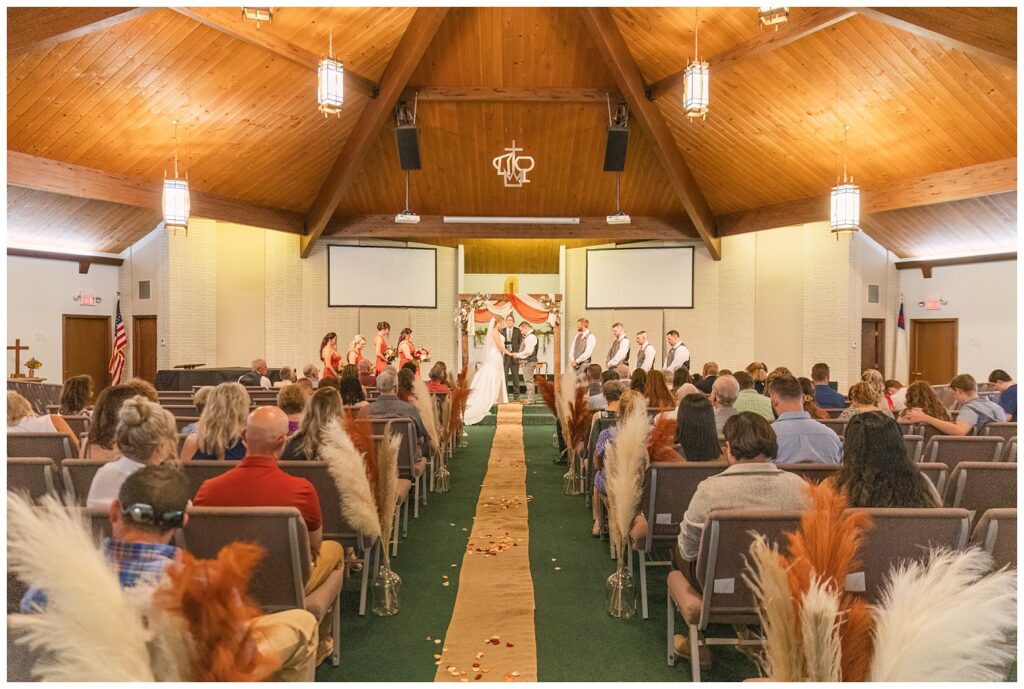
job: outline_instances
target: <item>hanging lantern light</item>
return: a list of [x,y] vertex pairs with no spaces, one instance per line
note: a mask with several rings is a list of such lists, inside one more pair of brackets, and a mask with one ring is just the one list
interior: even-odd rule
[[189,187],[187,179],[179,179],[178,174],[177,125],[177,120],[172,121],[175,127],[174,179],[166,179],[166,170],[163,186],[162,202],[164,226],[173,231],[180,229],[187,231],[190,211]]
[[699,118],[706,119],[709,105],[709,66],[707,62],[699,59],[698,42],[698,24],[695,18],[695,37],[693,61],[688,63],[684,73],[684,97],[683,104],[685,115],[690,118]]
[[758,17],[762,29],[772,27],[778,30],[778,27],[787,22],[789,17],[789,8],[785,6],[759,6]]
[[836,234],[848,231],[853,233],[860,230],[860,188],[855,184],[852,176],[847,177],[846,147],[847,139],[846,133],[849,129],[848,124],[844,129],[843,152],[843,173],[841,179],[837,178],[837,185],[831,189],[831,208],[830,219],[831,231]]
[[326,115],[340,115],[344,99],[344,70],[341,62],[333,58],[333,29],[329,39],[329,55],[320,61],[318,69],[318,109]]
[[269,24],[272,23],[273,11],[272,7],[242,7],[242,14],[244,19],[256,22],[257,28],[264,22]]

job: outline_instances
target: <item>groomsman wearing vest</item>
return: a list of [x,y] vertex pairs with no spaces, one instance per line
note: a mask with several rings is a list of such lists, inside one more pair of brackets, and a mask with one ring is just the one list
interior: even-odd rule
[[612,326],[613,341],[609,350],[607,364],[606,368],[615,368],[622,364],[629,365],[630,342],[624,334],[624,327],[621,322],[617,322]]
[[[507,353],[504,357],[504,370],[506,387],[511,386],[511,394],[514,400],[518,400],[520,391],[519,380],[519,359]],[[506,327],[501,330],[506,351],[519,352],[521,348],[522,335],[520,328],[515,327],[513,315],[509,315],[506,319]]]
[[525,404],[533,404],[535,396],[535,384],[534,379],[537,362],[539,343],[537,336],[533,332],[533,328],[528,322],[524,321],[519,325],[522,338],[519,352],[515,353],[510,350],[505,351],[517,359],[524,375],[527,399]]
[[678,331],[674,330],[669,330],[666,335],[668,347],[663,368],[673,372],[677,369],[683,366],[689,368],[690,360],[690,353],[688,349],[682,342]]
[[656,351],[653,345],[649,341],[648,336],[646,331],[639,331],[636,335],[636,341],[638,348],[636,368],[649,372],[653,369],[656,361]]
[[572,349],[572,357],[570,360],[569,365],[578,376],[582,376],[585,372],[587,366],[591,363],[591,359],[596,343],[596,338],[589,330],[589,321],[585,318],[580,318],[577,322],[577,327],[578,333],[574,341]]

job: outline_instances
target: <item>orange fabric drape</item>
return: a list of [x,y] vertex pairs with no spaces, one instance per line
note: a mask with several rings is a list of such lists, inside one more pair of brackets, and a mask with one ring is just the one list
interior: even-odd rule
[[[540,324],[548,321],[549,315],[546,310],[533,307],[515,294],[503,295],[504,299],[493,304],[496,309],[505,310],[510,304],[512,310],[526,320],[534,324]],[[475,309],[474,318],[475,323],[486,323],[496,314],[489,309]]]

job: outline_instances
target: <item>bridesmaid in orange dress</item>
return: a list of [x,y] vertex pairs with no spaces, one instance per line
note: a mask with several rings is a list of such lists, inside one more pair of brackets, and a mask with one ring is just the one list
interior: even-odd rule
[[338,371],[341,361],[341,355],[336,351],[337,339],[337,335],[333,332],[329,332],[324,337],[321,344],[321,360],[324,366],[322,377],[339,377]]
[[418,379],[420,377],[419,368],[419,361],[416,357],[417,349],[413,343],[411,338],[412,332],[411,328],[406,327],[401,331],[398,343],[398,351],[399,357],[398,366],[400,370],[406,363],[412,363],[416,366],[415,375]]
[[377,333],[374,346],[375,352],[375,366],[374,364],[375,375],[379,375],[388,365],[385,353],[388,348],[387,339],[390,333],[390,324],[385,321],[377,323]]
[[357,334],[350,343],[346,358],[348,364],[356,366],[364,359],[362,352],[366,344],[366,339],[361,335]]

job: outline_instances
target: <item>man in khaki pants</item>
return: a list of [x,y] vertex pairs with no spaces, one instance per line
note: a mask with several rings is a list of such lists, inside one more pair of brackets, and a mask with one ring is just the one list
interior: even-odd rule
[[537,337],[533,332],[532,326],[524,320],[520,325],[520,330],[522,334],[522,340],[519,352],[514,353],[510,350],[505,350],[508,354],[519,360],[526,387],[526,404],[533,404],[535,396],[535,384],[534,377],[537,364],[537,355],[539,347],[539,342]]

